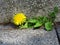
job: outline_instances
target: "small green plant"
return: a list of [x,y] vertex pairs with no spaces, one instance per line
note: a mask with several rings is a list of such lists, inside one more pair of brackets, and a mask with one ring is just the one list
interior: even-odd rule
[[46,22],[45,24],[45,28],[47,31],[51,31],[53,26],[52,23],[53,22]]
[[26,28],[28,28],[28,22],[27,22],[23,25],[19,26],[21,29]]
[[44,26],[47,31],[51,31],[53,28],[53,24],[55,20],[56,16],[56,15],[58,12],[58,7],[55,6],[53,11],[49,12],[48,16],[41,16],[35,17],[28,19],[27,19],[25,23],[19,26],[19,28],[22,28],[20,29],[25,28],[35,28],[39,27]]
[[49,13],[49,17],[50,19],[49,20],[53,22],[54,22],[54,21],[56,17],[56,15],[54,11]]
[[31,18],[33,19],[29,19],[28,22],[32,23],[36,23],[37,21],[37,19]]
[[53,22],[54,22],[54,21],[56,17],[57,12],[58,14],[58,8],[59,7],[55,6],[53,11],[51,12],[49,12],[48,16],[49,14],[49,20]]
[[38,22],[35,23],[34,28],[36,28],[42,26],[43,23],[38,21]]
[[59,10],[57,6],[55,6],[53,11],[56,13],[58,13],[58,9]]

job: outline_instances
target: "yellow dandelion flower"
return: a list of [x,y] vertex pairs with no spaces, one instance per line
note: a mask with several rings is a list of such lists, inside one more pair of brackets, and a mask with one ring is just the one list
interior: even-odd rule
[[15,25],[19,25],[23,24],[26,20],[26,17],[24,13],[17,13],[17,14],[13,16],[13,22]]

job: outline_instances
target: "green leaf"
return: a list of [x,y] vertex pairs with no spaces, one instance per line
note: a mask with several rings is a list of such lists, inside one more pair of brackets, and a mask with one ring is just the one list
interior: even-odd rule
[[55,18],[56,16],[55,12],[50,12],[49,15],[51,18]]
[[28,28],[28,23],[27,21],[24,25],[20,26],[21,30],[23,28]]
[[28,27],[31,28],[36,24],[34,23],[32,23],[28,22]]
[[39,19],[37,20],[43,24],[43,20],[44,16],[40,16],[36,19]]
[[38,17],[39,22],[42,22],[43,24],[47,22],[48,21],[49,21],[48,17],[44,16],[39,16],[41,17]]
[[40,21],[43,21],[44,16],[40,16],[36,18]]
[[47,31],[51,31],[52,29],[52,23],[51,22],[47,22],[46,24],[45,22],[45,28]]
[[58,11],[58,7],[56,5],[54,8],[54,12],[57,13]]
[[43,23],[47,23],[45,22],[49,21],[48,17],[44,16],[43,21]]
[[35,19],[29,19],[28,22],[32,23],[36,23],[38,21]]
[[34,28],[42,26],[42,23],[41,22],[37,22],[34,26]]
[[54,21],[56,17],[56,16],[55,12],[50,12],[49,15],[50,20],[49,18],[49,20],[53,22],[54,22]]
[[58,8],[59,7],[55,6],[53,11],[51,12],[49,12],[49,19],[51,22],[55,22],[54,21],[56,17],[56,13],[58,12]]

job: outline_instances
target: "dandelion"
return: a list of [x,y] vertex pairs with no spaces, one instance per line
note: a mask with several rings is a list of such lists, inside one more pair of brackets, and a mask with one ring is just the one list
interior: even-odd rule
[[24,13],[18,13],[14,15],[13,18],[13,23],[16,25],[21,25],[26,21],[26,17]]

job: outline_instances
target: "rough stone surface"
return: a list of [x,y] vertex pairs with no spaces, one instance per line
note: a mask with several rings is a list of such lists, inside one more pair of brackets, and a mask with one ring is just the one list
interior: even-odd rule
[[19,30],[0,30],[0,45],[59,45],[58,41],[55,30],[53,29],[52,31],[48,31],[48,32],[42,29],[33,30],[31,29],[25,29],[21,30],[17,29]]
[[60,40],[60,25],[57,25],[56,28],[57,34],[58,32],[59,42]]
[[[13,15],[19,12],[23,12],[24,13],[29,17],[41,15],[47,15],[48,13],[48,9],[49,11],[53,10],[53,8],[56,4],[59,8],[60,6],[60,0],[0,0],[0,23],[5,22],[9,22]],[[59,21],[60,21],[60,16],[60,15],[57,15],[57,17],[58,17],[56,21]],[[58,20],[58,19],[59,19],[59,20]]]

